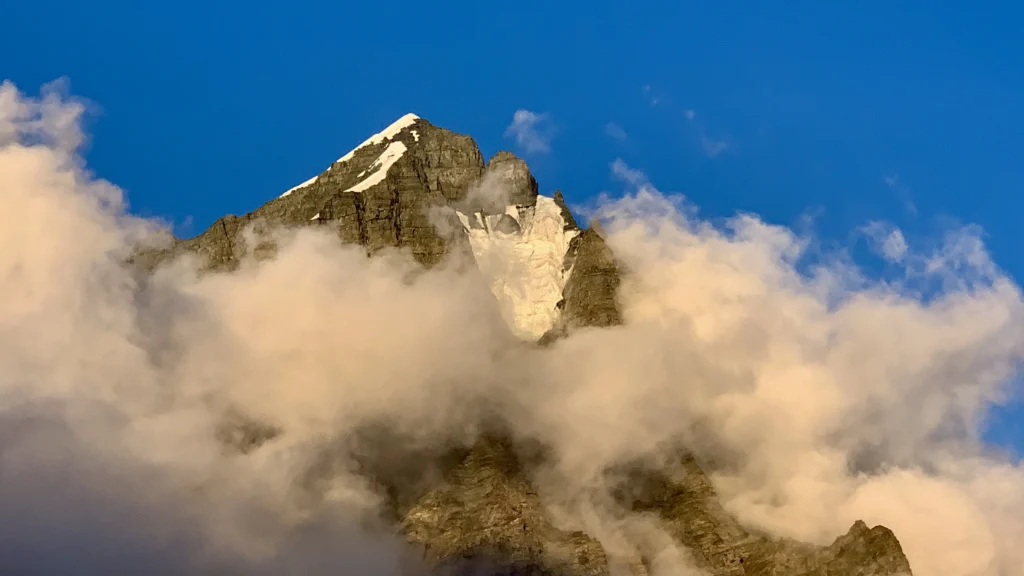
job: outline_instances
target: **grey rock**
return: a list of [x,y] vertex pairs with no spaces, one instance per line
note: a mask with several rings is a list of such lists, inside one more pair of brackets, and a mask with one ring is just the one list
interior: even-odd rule
[[521,228],[517,220],[508,214],[503,214],[495,224],[494,228],[496,231],[508,234],[513,234],[519,232]]
[[497,175],[509,191],[508,203],[520,206],[535,206],[538,193],[538,184],[524,161],[508,151],[499,151],[488,161],[487,172]]
[[605,327],[620,324],[622,320],[617,301],[617,292],[622,279],[621,267],[611,250],[598,232],[593,227],[584,231],[572,241],[565,265],[572,270],[563,292],[564,304],[562,311],[562,322],[569,331],[583,327]]
[[460,566],[488,567],[486,574],[548,574],[590,576],[607,576],[607,559],[599,543],[582,532],[566,532],[555,527],[523,470],[521,460],[507,439],[491,437],[479,440],[461,464],[452,471],[444,483],[426,495],[406,513],[401,525],[403,531],[411,541],[424,546],[427,562],[447,571]]
[[[583,231],[570,242],[569,250],[565,257],[564,268],[571,271],[563,291],[563,297],[558,305],[561,311],[558,324],[542,336],[537,344],[547,346],[579,329],[589,327],[606,327],[618,325],[622,322],[617,296],[623,273],[622,267],[597,229],[593,226]],[[556,201],[562,204],[561,195],[557,193]],[[574,227],[576,222],[569,220]]]
[[861,520],[829,547],[818,547],[788,539],[775,538],[744,527],[724,509],[708,477],[692,455],[683,455],[677,474],[670,480],[660,473],[646,472],[633,473],[619,498],[626,506],[638,511],[654,512],[660,516],[670,534],[692,552],[698,566],[714,576],[763,576],[774,575],[817,576],[891,576],[911,574],[910,566],[895,536],[887,528],[879,526],[869,529]]
[[566,223],[565,228],[567,229],[574,229],[578,230],[579,228],[574,218],[565,201],[562,193],[560,190],[556,190],[554,194],[553,199],[558,206],[560,207],[562,216]]

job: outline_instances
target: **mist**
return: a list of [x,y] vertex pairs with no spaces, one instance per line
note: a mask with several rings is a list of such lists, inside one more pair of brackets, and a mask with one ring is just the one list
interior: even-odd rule
[[[482,275],[460,273],[457,264],[421,272],[409,255],[397,250],[372,259],[316,228],[274,231],[277,255],[264,261],[248,255],[234,273],[201,274],[201,262],[182,257],[144,278],[124,264],[136,246],[166,242],[166,224],[133,216],[120,189],[91,175],[81,156],[85,105],[54,85],[29,98],[8,82],[0,86],[0,384],[0,569],[45,574],[143,571],[160,574],[408,574],[423,570],[416,551],[380,519],[384,496],[358,465],[360,458],[401,458],[394,445],[359,442],[365,429],[383,425],[402,438],[404,452],[469,445],[497,421],[515,437],[544,444],[551,454],[532,478],[556,517],[594,533],[612,554],[635,547],[659,550],[665,570],[690,570],[687,552],[641,516],[624,515],[608,502],[607,469],[633,461],[660,462],[680,446],[715,463],[708,471],[728,510],[749,526],[815,543],[828,544],[858,519],[893,529],[918,576],[1024,576],[1024,469],[980,440],[989,409],[1019,396],[1018,369],[1024,346],[1024,307],[1020,287],[991,260],[976,228],[950,229],[939,242],[921,249],[890,224],[866,222],[863,237],[900,273],[882,278],[804,234],[743,214],[718,224],[703,219],[685,198],[660,192],[642,174],[617,161],[623,194],[589,205],[628,274],[619,295],[623,326],[582,330],[545,348],[527,345],[513,337]],[[253,450],[230,450],[219,431],[233,414],[266,424],[276,432]]]

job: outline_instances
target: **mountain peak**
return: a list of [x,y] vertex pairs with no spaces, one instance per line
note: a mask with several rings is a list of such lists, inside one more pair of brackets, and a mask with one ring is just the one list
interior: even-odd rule
[[[407,113],[393,122],[383,130],[373,135],[341,157],[333,163],[346,162],[351,160],[358,151],[366,147],[380,144],[391,140],[420,121],[420,117],[412,113]],[[282,198],[288,196],[294,191],[309,185],[316,181],[319,174],[289,189],[278,197]],[[390,155],[393,161],[405,151],[404,145],[399,149],[395,149]],[[418,134],[414,133],[414,137],[418,140]]]
[[383,142],[392,139],[403,131],[413,126],[421,118],[411,113],[407,113],[395,121],[379,133],[375,134],[366,140],[347,154],[338,159],[336,162],[342,162],[351,158],[357,150],[364,147],[382,143]]
[[[486,163],[473,139],[433,125],[408,113],[335,162],[319,177],[241,217],[223,217],[198,237],[180,241],[163,253],[139,261],[152,270],[164,257],[190,252],[202,259],[207,270],[233,270],[247,254],[259,259],[274,255],[277,240],[266,232],[276,227],[317,226],[345,244],[361,246],[369,256],[391,249],[403,249],[426,268],[441,264],[451,255],[473,262],[494,295],[496,306],[516,337],[546,346],[579,330],[608,328],[623,323],[617,296],[626,271],[596,225],[582,231],[574,222],[561,194],[541,196],[525,162],[509,152],[498,152]],[[539,573],[566,576],[608,576],[614,572],[603,543],[591,533],[562,530],[539,496],[514,440],[496,432],[497,438],[479,437],[473,445],[436,453],[425,471],[447,470],[423,485],[409,483],[406,473],[384,464],[368,472],[385,492],[389,515],[408,540],[421,546],[429,563],[439,566],[462,559],[495,560],[495,573]],[[829,546],[814,546],[745,529],[722,505],[711,479],[693,454],[687,454],[657,469],[632,469],[624,497],[615,501],[624,514],[641,514],[658,522],[667,538],[689,551],[698,569],[709,576],[887,576],[912,574],[896,536],[889,529],[859,522]],[[267,423],[246,420],[226,437],[244,454],[260,449]],[[649,574],[653,551],[636,550],[634,575]],[[611,550],[622,561],[623,550]]]

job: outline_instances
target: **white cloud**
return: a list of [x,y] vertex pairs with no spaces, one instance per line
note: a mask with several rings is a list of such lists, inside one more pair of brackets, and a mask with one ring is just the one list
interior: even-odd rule
[[682,113],[686,119],[692,126],[691,130],[698,136],[701,149],[708,158],[715,158],[730,148],[729,143],[723,139],[716,139],[709,136],[702,122],[696,121],[696,111],[692,109],[687,109]]
[[[323,397],[317,364],[308,354],[337,357],[320,347],[338,339],[321,340],[309,331],[307,303],[323,299],[331,268],[368,261],[332,247],[313,235],[299,235],[278,266],[200,280],[190,262],[182,261],[143,284],[123,263],[137,245],[161,241],[162,225],[128,215],[120,189],[87,173],[80,155],[82,105],[48,89],[40,99],[28,98],[6,82],[0,86],[0,279],[0,436],[0,462],[4,472],[0,494],[0,572],[21,574],[120,573],[174,574],[217,573],[275,574],[285,572],[324,574],[350,569],[356,574],[398,574],[405,544],[386,534],[363,530],[357,523],[375,510],[377,500],[364,481],[328,481],[320,509],[311,509],[293,492],[301,473],[324,447],[305,432],[342,415],[349,400]],[[225,414],[236,408],[283,423],[298,434],[254,458],[233,458],[215,438]],[[334,276],[335,304],[362,292],[369,310],[380,291],[362,283],[372,277],[357,271],[355,284]],[[286,319],[278,303],[286,282],[297,299]],[[404,308],[402,296],[384,288],[389,305]],[[385,334],[369,331],[358,337],[367,345]],[[344,324],[359,319],[354,307],[346,319],[326,320]],[[341,370],[335,383],[360,376]]]
[[906,212],[912,216],[918,216],[918,209],[912,198],[910,189],[903,181],[898,173],[883,176],[883,181],[886,186],[894,190],[896,195],[902,203]]
[[[656,371],[674,384],[643,391],[665,405],[665,422],[696,409],[709,456],[735,451],[738,456],[714,474],[728,508],[752,525],[804,540],[826,542],[855,516],[894,529],[917,575],[930,576],[1024,575],[1024,555],[1017,544],[1024,535],[1024,468],[989,452],[978,438],[989,404],[1007,395],[1024,354],[1024,300],[1019,286],[992,264],[975,228],[951,229],[934,250],[916,250],[899,229],[879,223],[869,228],[883,257],[907,269],[904,282],[877,280],[842,257],[808,259],[807,241],[787,228],[769,225],[752,216],[739,216],[720,226],[696,219],[651,186],[643,174],[617,162],[612,172],[637,186],[632,195],[605,207],[602,217],[610,241],[633,273],[622,292],[630,335],[620,334],[618,356],[586,374],[615,371],[635,386],[641,379],[623,367],[628,356],[653,365],[678,359],[680,370],[665,366]],[[621,440],[657,443],[661,434],[648,427],[643,435]],[[664,356],[641,347],[660,340],[667,343]],[[650,341],[631,331],[646,323],[652,330]],[[929,282],[937,291],[925,298],[916,281]],[[645,411],[649,423],[659,418]],[[717,429],[709,437],[705,425]]]
[[505,136],[514,138],[517,144],[529,153],[540,153],[550,151],[550,145],[553,134],[551,128],[546,125],[548,118],[546,114],[539,114],[524,109],[520,109],[515,112],[512,122],[505,131]]
[[649,181],[645,173],[640,170],[629,167],[627,163],[621,159],[617,159],[611,163],[612,174],[617,178],[635,187],[640,188],[648,185]]
[[628,140],[628,135],[621,126],[613,122],[608,122],[605,126],[605,133],[611,138],[622,141]]
[[861,228],[871,242],[874,249],[887,260],[893,263],[900,263],[907,254],[908,246],[902,232],[897,228],[889,224],[881,222],[872,222]]
[[702,133],[700,140],[701,146],[706,155],[710,158],[714,158],[718,156],[722,153],[728,150],[729,146],[727,142],[723,140],[718,140],[710,138]]
[[643,86],[643,93],[648,96],[649,102],[651,106],[656,106],[661,102],[661,97],[653,93],[653,88],[649,84]]

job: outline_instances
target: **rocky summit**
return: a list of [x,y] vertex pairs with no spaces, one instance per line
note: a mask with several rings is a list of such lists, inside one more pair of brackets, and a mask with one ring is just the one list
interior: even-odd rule
[[[608,327],[622,322],[616,300],[622,270],[599,230],[580,228],[557,191],[545,197],[524,161],[508,152],[499,152],[486,163],[474,141],[409,114],[373,136],[315,176],[244,216],[224,216],[194,239],[176,240],[170,248],[139,254],[135,261],[150,271],[170,257],[192,252],[210,272],[233,270],[243,254],[273,255],[274,243],[260,233],[277,227],[317,226],[332,230],[341,242],[361,245],[370,257],[388,246],[406,249],[425,267],[436,266],[458,252],[483,271],[512,331],[522,339],[542,346],[584,327]],[[641,552],[617,567],[595,535],[561,529],[531,485],[531,451],[498,432],[480,438],[473,446],[432,455],[431,470],[441,470],[439,480],[428,485],[402,480],[423,475],[422,471],[377,466],[373,475],[390,503],[389,520],[411,542],[420,545],[429,564],[444,574],[540,574],[563,575],[650,574],[655,559]],[[680,454],[674,474],[632,469],[617,496],[617,505],[659,519],[667,534],[692,555],[691,563],[709,575],[842,576],[910,575],[912,571],[896,537],[888,528],[858,522],[829,546],[821,547],[762,534],[739,523],[721,505],[710,480],[692,455]],[[245,453],[278,432],[251,422],[235,422],[223,439]],[[252,224],[255,234],[243,233]]]

